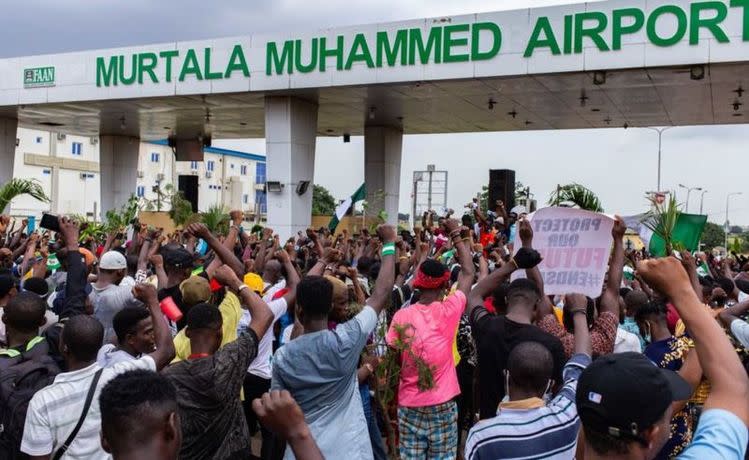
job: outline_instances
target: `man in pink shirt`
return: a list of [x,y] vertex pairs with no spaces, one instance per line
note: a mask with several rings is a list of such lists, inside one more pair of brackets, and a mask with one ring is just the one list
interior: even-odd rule
[[[399,447],[401,459],[456,459],[458,443],[457,407],[453,399],[460,393],[452,349],[460,318],[465,309],[467,295],[474,280],[474,267],[468,247],[461,237],[461,229],[457,221],[449,220],[444,223],[447,232],[457,252],[457,258],[461,266],[457,289],[453,294],[445,298],[445,293],[449,288],[450,272],[444,265],[434,259],[428,259],[418,268],[413,287],[421,292],[418,302],[396,312],[387,335],[388,344],[392,347],[399,343],[407,343],[407,347],[401,347],[401,367],[398,397]],[[419,368],[425,364],[431,369],[433,385],[419,384]]]

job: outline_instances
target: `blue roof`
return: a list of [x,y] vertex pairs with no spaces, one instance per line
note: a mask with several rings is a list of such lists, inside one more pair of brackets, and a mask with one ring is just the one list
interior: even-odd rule
[[[262,155],[221,148],[215,147],[205,147],[204,152],[228,156],[236,157],[246,159],[264,163],[266,162],[266,157]],[[168,146],[168,139],[161,139],[163,140],[151,141],[148,142],[152,144],[164,146]]]

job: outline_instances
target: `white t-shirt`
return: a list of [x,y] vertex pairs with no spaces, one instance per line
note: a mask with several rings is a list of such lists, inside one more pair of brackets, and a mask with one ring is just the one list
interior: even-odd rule
[[[20,450],[28,455],[37,456],[52,454],[58,450],[73,430],[79,420],[94,375],[102,367],[95,363],[85,368],[75,371],[58,374],[51,385],[40,390],[32,397],[28,408]],[[112,457],[102,449],[100,440],[101,420],[99,401],[101,390],[108,382],[120,374],[137,369],[156,371],[156,364],[150,356],[145,356],[139,359],[118,363],[111,367],[104,368],[97,385],[89,411],[81,428],[62,459],[91,460],[108,460]]]
[[118,363],[138,359],[138,358],[123,350],[119,350],[114,344],[109,343],[102,346],[97,353],[97,363],[102,367],[111,367]]
[[[273,324],[282,316],[287,312],[288,305],[285,299],[282,297],[278,299],[266,302],[272,312],[274,317],[273,322],[259,342],[257,355],[248,368],[248,372],[259,377],[266,379],[271,379],[271,375],[272,367],[271,362],[272,356],[274,335],[273,330]],[[243,309],[241,317],[238,324],[238,329],[240,332],[248,327],[251,321],[251,316],[249,310]]]
[[638,336],[619,327],[617,329],[613,353],[633,352],[640,353],[642,352],[640,341]]

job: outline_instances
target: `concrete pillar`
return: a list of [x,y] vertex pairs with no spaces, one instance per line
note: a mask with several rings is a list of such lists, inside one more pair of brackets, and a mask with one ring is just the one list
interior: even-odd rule
[[[16,119],[4,118],[0,118],[0,163],[3,167],[0,167],[0,185],[5,184],[13,178],[15,154],[16,149],[17,127],[18,124]],[[4,210],[0,209],[1,214]]]
[[101,135],[100,140],[100,173],[101,195],[101,215],[104,216],[107,211],[113,209],[118,209],[136,192],[137,180],[137,172],[140,144],[139,138],[126,136],[110,135]]
[[[317,103],[298,98],[285,96],[266,96],[265,101],[265,130],[267,165],[267,182],[281,182],[283,188],[281,192],[267,191],[267,207],[268,225],[284,240],[299,231],[308,228],[311,222],[312,197],[318,108]],[[301,197],[296,192],[297,185],[302,181],[310,181],[309,187]]]
[[374,216],[384,210],[387,214],[387,223],[397,225],[398,219],[400,178],[403,132],[398,128],[383,126],[366,126],[365,131],[365,180],[367,192],[368,214]]

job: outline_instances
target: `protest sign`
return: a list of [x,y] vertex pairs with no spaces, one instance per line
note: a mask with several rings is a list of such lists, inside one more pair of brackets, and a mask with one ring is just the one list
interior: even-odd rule
[[612,239],[611,233],[614,220],[602,214],[572,208],[551,207],[541,209],[528,217],[534,232],[533,247],[544,256],[539,268],[543,278],[545,294],[554,294],[580,293],[594,298],[600,296],[608,264]]

